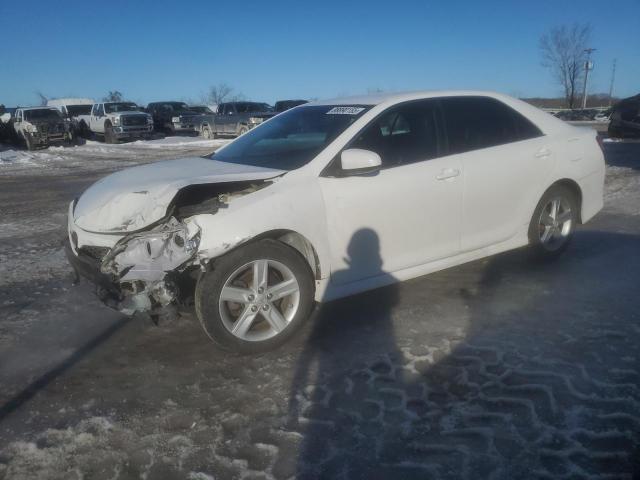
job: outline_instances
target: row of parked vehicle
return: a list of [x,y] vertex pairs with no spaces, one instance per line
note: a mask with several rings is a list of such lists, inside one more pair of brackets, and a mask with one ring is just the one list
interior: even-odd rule
[[105,143],[116,143],[122,140],[149,138],[162,133],[173,135],[181,133],[198,134],[208,139],[220,136],[239,136],[274,115],[307,102],[306,100],[279,100],[273,107],[266,103],[247,101],[224,102],[214,106],[190,105],[180,101],[150,102],[145,109],[132,102],[94,102],[90,99],[67,99],[49,100],[47,106],[0,109],[0,140],[22,143],[30,150],[52,144],[71,144],[82,138],[94,138],[103,139]]

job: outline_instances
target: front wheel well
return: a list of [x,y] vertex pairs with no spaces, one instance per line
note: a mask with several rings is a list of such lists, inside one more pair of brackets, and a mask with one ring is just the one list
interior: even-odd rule
[[[265,232],[255,236],[245,242],[243,242],[236,246],[230,251],[243,247],[249,244],[255,243],[265,239],[271,239],[283,243],[296,250],[306,261],[313,276],[316,280],[321,278],[321,270],[319,257],[313,245],[307,238],[295,231],[283,229],[278,229]],[[210,267],[215,268],[216,260],[221,257],[216,257],[209,260]],[[225,255],[230,252],[226,252]]]
[[554,184],[549,187],[550,188],[557,185],[563,186],[573,192],[575,196],[578,203],[578,220],[581,225],[582,221],[582,217],[581,213],[582,209],[582,192],[580,187],[576,181],[566,178],[565,178],[555,182]]

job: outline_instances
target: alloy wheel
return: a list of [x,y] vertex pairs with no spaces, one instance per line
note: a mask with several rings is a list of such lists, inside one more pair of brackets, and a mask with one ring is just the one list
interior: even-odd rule
[[565,197],[559,196],[551,199],[544,207],[541,212],[539,220],[539,236],[540,242],[545,249],[549,251],[554,251],[560,248],[568,239],[571,233],[573,224],[573,216],[571,208],[571,204]]
[[238,268],[229,276],[220,293],[219,306],[220,316],[225,327],[231,334],[245,341],[261,341],[274,337],[283,331],[293,319],[300,304],[300,286],[293,272],[284,264],[274,260],[260,259],[248,263]]

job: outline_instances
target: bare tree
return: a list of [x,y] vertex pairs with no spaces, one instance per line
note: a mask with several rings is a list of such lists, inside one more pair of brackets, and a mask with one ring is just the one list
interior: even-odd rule
[[42,106],[46,106],[48,101],[48,97],[44,95],[41,91],[36,91],[35,93],[39,99],[39,105]]
[[244,95],[242,93],[238,93],[234,94],[234,89],[226,83],[222,82],[217,85],[212,85],[209,90],[206,94],[202,96],[202,102],[210,104],[218,104],[222,103],[226,101],[238,101],[244,99]]
[[123,100],[123,95],[120,91],[114,90],[116,91],[109,91],[107,95],[101,99],[105,102],[122,102]]
[[581,25],[577,23],[571,26],[554,27],[540,38],[540,48],[542,56],[542,64],[551,70],[556,79],[563,87],[567,106],[572,109],[576,102],[579,81],[584,73],[584,66],[587,56],[585,51],[588,47],[591,37],[592,29],[590,25]]

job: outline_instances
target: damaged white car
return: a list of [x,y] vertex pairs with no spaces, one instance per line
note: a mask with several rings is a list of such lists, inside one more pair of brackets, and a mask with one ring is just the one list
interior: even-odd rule
[[97,182],[69,206],[68,256],[76,271],[96,284],[101,299],[124,313],[145,312],[155,315],[182,304],[193,305],[208,336],[222,348],[248,353],[263,351],[283,343],[307,320],[314,304],[382,286],[529,244],[541,256],[555,256],[567,246],[576,225],[592,218],[603,206],[604,158],[594,130],[577,129],[523,102],[498,94],[478,92],[426,92],[352,98],[307,104],[276,116],[217,151],[211,158],[187,158],[134,167],[111,175]]

